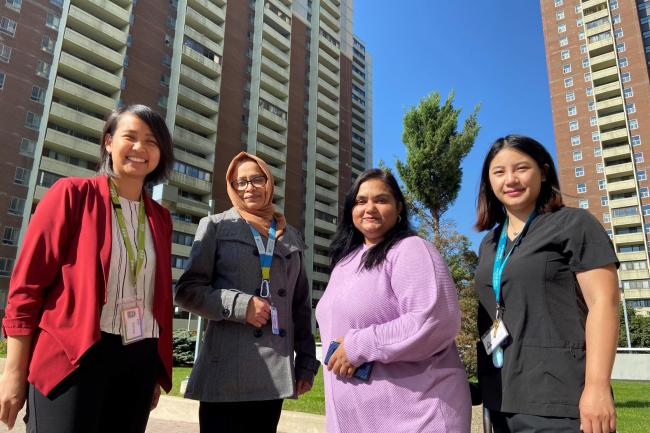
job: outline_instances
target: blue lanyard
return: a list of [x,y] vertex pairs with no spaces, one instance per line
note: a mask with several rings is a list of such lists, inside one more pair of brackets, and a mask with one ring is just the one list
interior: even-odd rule
[[[503,271],[507,261],[518,242],[516,242],[505,257],[504,257],[506,245],[507,231],[509,221],[507,217],[502,228],[493,267],[492,277],[493,289],[496,298],[497,312],[499,311],[501,299],[501,279]],[[528,218],[528,219],[521,232],[520,236],[522,236],[533,219],[537,216],[537,212],[533,211]]]
[[250,229],[253,235],[259,254],[262,276],[262,280],[260,296],[267,299],[270,295],[270,271],[276,239],[276,221],[274,217],[270,228],[268,242],[265,249],[262,238],[260,234],[253,226],[249,224]]

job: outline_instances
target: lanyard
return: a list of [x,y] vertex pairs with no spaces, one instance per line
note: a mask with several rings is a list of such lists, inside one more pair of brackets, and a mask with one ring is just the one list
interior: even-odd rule
[[521,236],[515,242],[508,254],[504,257],[506,245],[507,230],[509,221],[507,217],[502,228],[493,267],[492,277],[493,289],[496,297],[497,313],[499,315],[501,299],[501,279],[504,267],[505,267],[506,263],[515,247],[518,243],[533,219],[537,216],[537,212],[533,211],[530,215],[519,236]]
[[253,226],[249,224],[250,229],[253,235],[259,254],[262,276],[262,282],[260,292],[260,296],[267,299],[270,295],[270,272],[275,244],[276,236],[276,221],[274,217],[270,228],[268,242],[265,249],[262,238],[260,234]]
[[137,277],[142,268],[144,262],[145,250],[144,246],[145,238],[145,212],[143,198],[140,199],[140,206],[138,215],[137,238],[136,253],[137,251],[137,260],[133,249],[125,223],[123,215],[122,208],[116,188],[113,181],[109,178],[109,184],[110,188],[112,205],[115,211],[121,235],[126,248],[130,267],[130,275],[135,288],[137,281]]

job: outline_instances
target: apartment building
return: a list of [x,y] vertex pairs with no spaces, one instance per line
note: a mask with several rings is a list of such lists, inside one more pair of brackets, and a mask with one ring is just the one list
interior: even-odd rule
[[[25,55],[43,54],[48,69],[44,79],[36,75],[36,63],[28,68],[31,75],[10,69],[26,66],[0,63],[0,79],[6,74],[0,93],[3,108],[16,117],[13,121],[0,120],[0,127],[16,137],[4,160],[26,169],[23,183],[0,188],[23,201],[13,205],[7,197],[5,207],[15,206],[14,216],[0,212],[0,228],[15,227],[15,242],[5,254],[5,279],[0,258],[0,306],[19,240],[18,228],[25,229],[32,210],[49,187],[62,176],[95,176],[103,121],[112,108],[133,103],[148,104],[164,115],[174,140],[176,163],[168,183],[152,186],[152,195],[170,209],[174,224],[171,264],[174,280],[180,276],[187,260],[199,219],[211,212],[221,212],[229,207],[224,178],[229,160],[242,149],[258,155],[268,163],[275,177],[274,203],[283,210],[289,222],[303,232],[307,245],[306,264],[317,301],[328,279],[327,248],[334,232],[339,211],[353,177],[371,164],[370,56],[352,34],[352,9],[350,0],[66,0],[57,6],[45,1],[22,0],[22,10],[28,5],[54,11],[52,30],[45,25],[48,15],[44,11],[35,45],[6,43],[0,27],[0,42]],[[8,108],[21,103],[11,89],[13,76],[23,77],[24,106],[28,104],[32,81],[42,80],[40,101],[34,104],[31,128],[23,128],[29,107],[20,114]],[[7,5],[2,14],[33,21],[34,14],[17,13]],[[31,158],[21,156],[21,136],[31,140]],[[40,48],[48,34],[48,50]],[[13,5],[21,0],[1,0]],[[19,35],[23,23],[17,19]]]
[[650,170],[650,0],[542,0],[541,4],[560,180],[566,204],[589,210],[603,225],[613,240],[620,261],[619,278],[621,287],[629,305],[638,308],[650,308],[650,280],[648,256],[650,225],[650,186],[647,181]]

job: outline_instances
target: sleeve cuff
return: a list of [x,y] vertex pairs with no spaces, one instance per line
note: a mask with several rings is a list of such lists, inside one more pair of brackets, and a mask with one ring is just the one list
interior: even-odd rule
[[21,336],[30,335],[34,333],[35,327],[29,325],[22,322],[18,322],[12,321],[5,319],[2,324],[2,334],[4,338],[11,336]]
[[232,302],[232,307],[231,309],[232,313],[229,319],[235,321],[242,323],[246,323],[246,314],[248,306],[250,300],[253,296],[249,294],[241,293],[234,294]]
[[357,367],[366,362],[373,361],[375,360],[375,348],[373,342],[373,327],[360,329],[350,329],[343,339],[346,354],[349,361],[356,367]]

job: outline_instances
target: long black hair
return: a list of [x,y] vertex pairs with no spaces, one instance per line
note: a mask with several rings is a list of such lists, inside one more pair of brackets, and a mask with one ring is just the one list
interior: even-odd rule
[[361,185],[365,182],[371,180],[381,180],[387,186],[396,202],[401,209],[397,223],[385,234],[384,239],[365,252],[359,268],[369,270],[380,265],[385,259],[389,251],[396,243],[405,238],[415,235],[409,223],[407,205],[404,197],[395,178],[390,172],[380,169],[370,169],[360,175],[346,196],[345,200],[342,220],[339,223],[336,234],[330,248],[330,270],[333,270],[337,263],[354,251],[364,243],[364,236],[353,224],[352,211],[356,204],[356,198]]

